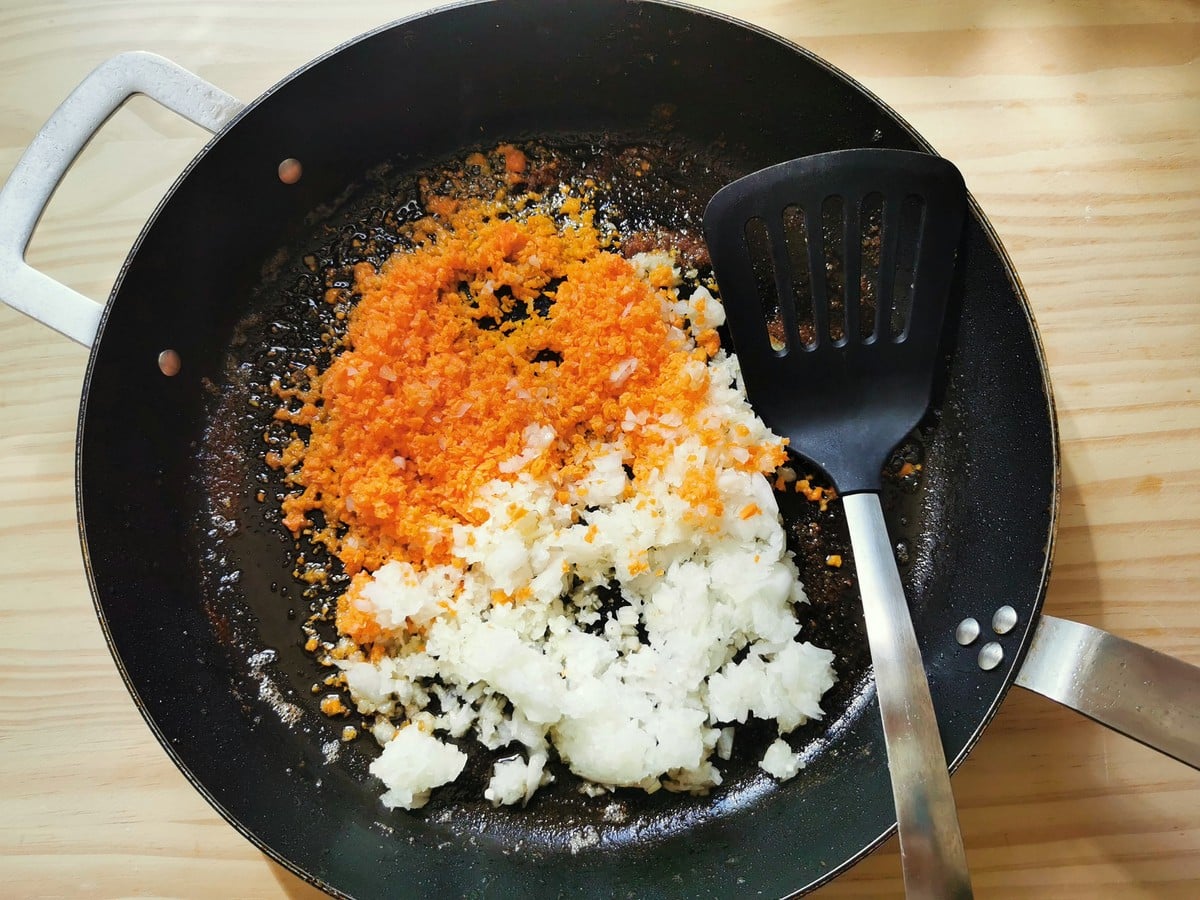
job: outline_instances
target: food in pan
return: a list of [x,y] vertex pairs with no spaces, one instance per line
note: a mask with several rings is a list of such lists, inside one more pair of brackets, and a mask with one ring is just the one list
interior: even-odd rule
[[[737,360],[719,346],[723,311],[693,246],[673,234],[624,234],[596,200],[606,187],[593,178],[555,179],[552,155],[541,154],[536,168],[521,149],[507,145],[424,182],[424,216],[406,226],[404,244],[380,267],[360,262],[329,366],[276,384],[279,419],[296,427],[295,437],[267,456],[292,487],[282,506],[286,528],[336,559],[349,579],[335,604],[336,641],[309,643],[324,654],[383,750],[369,769],[383,782],[387,807],[418,808],[464,771],[472,745],[498,752],[484,794],[494,805],[525,803],[553,777],[547,763],[556,757],[594,794],[620,787],[704,792],[718,785],[741,723],[752,717],[774,721],[780,736],[761,758],[760,767],[781,780],[794,776],[803,762],[782,737],[821,712],[819,698],[834,682],[833,654],[803,641],[795,607],[805,600],[771,488],[794,480],[782,442],[755,416],[738,384]],[[339,698],[329,697],[326,712],[347,712]],[[302,570],[312,580],[328,575],[320,566]]]

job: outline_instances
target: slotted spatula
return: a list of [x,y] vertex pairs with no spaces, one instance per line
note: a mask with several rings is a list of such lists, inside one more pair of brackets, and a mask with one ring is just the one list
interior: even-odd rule
[[717,192],[704,213],[704,229],[746,391],[757,412],[773,430],[790,439],[790,448],[828,472],[842,497],[852,543],[876,681],[899,828],[906,892],[911,897],[971,897],[971,886],[946,763],[924,669],[880,505],[881,471],[890,452],[913,429],[928,406],[946,305],[966,210],[966,190],[959,171],[946,160],[922,153],[871,149],[838,151],[789,161],[746,176]]

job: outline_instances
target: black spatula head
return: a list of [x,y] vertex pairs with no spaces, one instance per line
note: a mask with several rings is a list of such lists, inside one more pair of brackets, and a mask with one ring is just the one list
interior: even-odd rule
[[907,151],[871,149],[837,151],[794,160],[753,173],[719,190],[705,211],[704,228],[746,390],[754,407],[771,428],[790,439],[792,448],[825,470],[843,494],[880,489],[881,470],[888,454],[918,422],[928,404],[949,290],[966,210],[966,189],[957,167],[940,157]]

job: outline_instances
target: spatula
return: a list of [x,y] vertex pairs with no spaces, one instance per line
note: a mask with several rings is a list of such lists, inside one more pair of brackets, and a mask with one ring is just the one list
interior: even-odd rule
[[746,391],[757,412],[772,429],[789,439],[791,449],[826,471],[840,492],[848,522],[878,693],[897,816],[907,896],[970,898],[971,886],[944,754],[924,669],[880,505],[881,471],[890,452],[916,425],[927,407],[966,208],[965,185],[956,167],[941,158],[916,152],[872,149],[831,152],[790,161],[751,174],[719,190],[705,210],[704,229]]

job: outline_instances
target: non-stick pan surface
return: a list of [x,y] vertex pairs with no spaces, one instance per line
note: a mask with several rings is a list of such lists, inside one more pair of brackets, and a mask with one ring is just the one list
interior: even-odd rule
[[[928,149],[904,123],[858,86],[793,45],[710,14],[654,3],[598,3],[581,10],[527,1],[457,7],[397,24],[355,41],[304,69],[253,104],[200,155],[168,195],[135,246],[112,298],[90,363],[80,428],[78,489],[87,564],[102,621],[129,687],[164,745],[210,802],[269,853],[323,887],[362,897],[406,891],[434,895],[783,895],[817,883],[859,857],[884,836],[894,819],[878,716],[865,667],[851,667],[823,725],[804,732],[808,766],[796,779],[779,786],[747,765],[709,798],[619,796],[620,821],[605,821],[595,804],[558,794],[521,812],[462,800],[417,815],[383,810],[354,750],[335,749],[339,727],[317,716],[309,688],[319,673],[299,647],[302,604],[291,579],[294,551],[254,495],[254,462],[228,433],[222,401],[252,352],[236,340],[263,325],[269,290],[300,270],[296,254],[342,213],[346,193],[384,163],[414,169],[473,147],[527,137],[567,140],[601,133],[708,148],[737,174],[807,153],[858,145]],[[1024,299],[996,239],[977,210],[969,223],[943,373],[919,491],[894,507],[892,522],[912,558],[904,573],[949,759],[961,760],[994,712],[1016,670],[1045,589],[1055,503],[1055,433],[1041,356]],[[953,639],[954,626],[966,615],[984,619],[1004,600],[1016,606],[1020,627],[1007,640],[1005,665],[985,673]],[[168,347],[178,351],[185,367],[174,379],[160,375],[154,361]],[[280,159],[301,159],[305,177],[285,186],[274,175]],[[852,659],[860,638],[847,615],[838,659]]]

